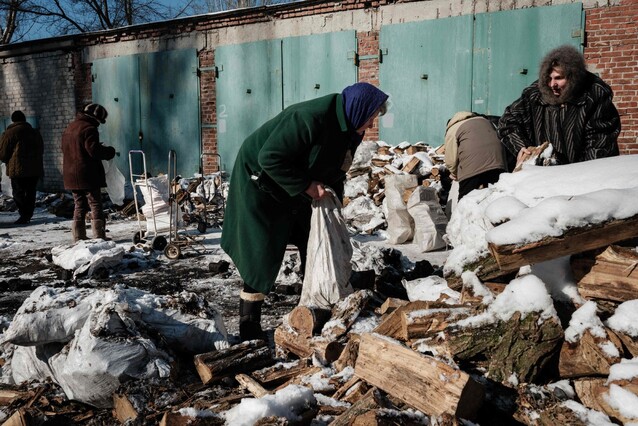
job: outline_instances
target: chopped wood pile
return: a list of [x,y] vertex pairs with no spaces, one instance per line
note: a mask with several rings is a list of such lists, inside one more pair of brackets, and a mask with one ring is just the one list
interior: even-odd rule
[[[412,144],[405,142],[395,146],[391,146],[382,141],[374,142],[367,141],[361,144],[357,151],[352,165],[347,174],[344,202],[344,215],[348,223],[352,228],[365,233],[372,233],[387,226],[381,207],[386,196],[385,177],[395,175],[404,176],[409,175],[414,176],[414,183],[402,191],[403,204],[407,204],[411,194],[420,186],[434,188],[439,198],[439,202],[442,206],[446,205],[451,182],[448,172],[444,164],[444,156],[425,143],[419,142]],[[367,214],[359,214],[363,210],[368,210]]]

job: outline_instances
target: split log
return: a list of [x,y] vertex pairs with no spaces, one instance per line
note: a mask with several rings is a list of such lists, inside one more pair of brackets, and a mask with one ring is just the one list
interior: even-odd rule
[[388,297],[385,301],[380,308],[380,314],[383,315],[387,313],[389,314],[398,308],[405,305],[409,303],[409,300],[406,300],[392,297]]
[[358,377],[354,376],[353,376],[345,383],[340,386],[335,392],[332,396],[333,399],[339,400],[351,389],[356,385],[359,383],[364,383]]
[[331,318],[324,326],[322,330],[322,336],[330,340],[335,340],[344,335],[355,321],[373,294],[370,290],[360,290],[353,293],[337,303],[332,309]]
[[123,424],[130,420],[136,420],[139,414],[130,401],[126,395],[114,393],[113,396],[113,411],[116,418]]
[[418,166],[421,162],[421,160],[417,157],[412,157],[408,162],[403,165],[402,170],[403,172],[408,173],[413,173],[413,172]]
[[587,299],[600,299],[621,302],[638,299],[638,253],[632,248],[611,245],[593,259],[586,257],[572,257],[571,264],[574,278],[577,282],[578,290],[581,296]]
[[431,178],[434,178],[440,175],[440,170],[438,166],[435,166],[431,168],[430,173]]
[[532,147],[527,147],[529,152],[524,154],[518,162],[513,172],[517,172],[521,170],[524,163],[531,161],[537,158],[548,146],[550,142],[545,141],[541,145]]
[[363,398],[368,391],[369,391],[370,387],[365,381],[360,381],[355,384],[349,389],[347,391],[340,399],[341,401],[351,403],[349,404],[354,404]]
[[249,376],[244,374],[239,374],[234,377],[240,385],[249,392],[256,398],[260,398],[261,397],[269,394],[270,392],[268,391],[260,384],[255,380]]
[[311,337],[316,334],[319,334],[324,325],[330,317],[331,311],[328,309],[313,308],[305,306],[296,306],[290,313],[288,317],[288,323],[300,336]]
[[390,166],[391,159],[389,158],[372,158],[371,160],[371,164],[377,167],[386,167]]
[[484,396],[483,388],[466,373],[431,357],[422,355],[397,342],[379,335],[367,333],[362,335],[357,362],[355,368],[355,375],[422,412],[437,416],[446,412],[470,420],[475,419],[478,410],[482,404]]
[[390,146],[382,145],[384,146],[379,146],[377,149],[377,154],[380,155],[384,156],[389,155],[393,155],[392,151]]
[[565,232],[563,236],[557,237],[546,237],[540,241],[523,245],[512,244],[502,245],[488,244],[489,249],[496,260],[501,270],[507,271],[516,270],[523,266],[534,264],[585,251],[607,246],[616,242],[632,238],[638,236],[638,215],[626,219],[614,220],[603,223],[577,228],[573,228]]
[[619,354],[622,354],[622,344],[618,338],[613,334],[607,333],[607,338],[594,337],[589,330],[585,330],[579,341],[573,342],[564,341],[560,352],[559,367],[559,374],[561,378],[572,378],[590,376],[608,375],[610,366],[616,363],[620,362],[620,356],[614,357],[609,356],[603,348],[603,345],[613,345],[617,350]]
[[247,373],[264,367],[273,363],[273,356],[266,342],[262,340],[255,340],[245,342],[220,350],[196,355],[194,358],[195,365],[203,384],[213,383],[227,376],[233,376],[240,373]]
[[272,366],[252,372],[250,375],[264,385],[275,386],[280,384],[294,377],[304,375],[312,368],[307,358],[287,363],[278,363]]
[[415,302],[410,302],[403,306],[399,307],[386,316],[386,317],[373,331],[376,333],[398,339],[402,334],[403,323],[402,322],[402,316],[404,312],[409,312],[418,310],[429,309],[436,306],[437,307],[441,305],[439,302],[421,301],[413,301]]
[[[622,343],[625,349],[634,357],[638,357],[638,336],[631,336],[621,332],[614,330],[613,333]],[[612,332],[609,329],[608,332]]]
[[404,152],[408,155],[413,155],[418,152],[423,152],[427,151],[428,147],[429,146],[425,145],[418,144],[416,145],[412,145],[408,147]]
[[[293,384],[300,385],[308,387],[307,378],[316,374],[322,372],[322,367],[308,367],[308,370],[303,373],[303,375],[299,375],[291,378],[287,381],[281,384],[274,389],[275,392]],[[318,390],[314,393],[320,393]]]
[[318,336],[310,340],[310,345],[314,354],[321,363],[325,365],[332,363],[338,359],[343,351],[345,345],[337,341],[331,340]]
[[301,358],[307,358],[311,356],[313,352],[313,350],[310,345],[310,340],[308,336],[301,335],[295,330],[287,324],[284,323],[275,329],[274,336],[274,340],[276,347],[283,350],[285,352],[292,353]]
[[624,380],[607,384],[607,379],[603,378],[590,378],[574,380],[574,388],[579,400],[587,407],[605,413],[611,418],[623,423],[629,423],[636,420],[626,418],[616,409],[611,406],[608,401],[609,391],[612,384],[618,385],[625,390],[638,396],[638,378],[634,377],[631,381]]
[[446,329],[453,323],[463,318],[470,316],[471,310],[466,307],[461,307],[449,306],[451,307],[432,309],[424,309],[408,311],[404,310],[401,313],[401,330],[398,336],[399,340],[406,341],[430,336]]
[[350,426],[352,421],[360,415],[370,410],[378,408],[395,408],[388,399],[381,394],[378,389],[372,387],[365,395],[331,423],[329,424],[332,426]]
[[387,164],[383,166],[384,172],[388,173],[392,175],[396,174],[400,175],[405,174],[404,172],[399,169],[395,167],[390,164]]
[[359,347],[360,337],[359,335],[352,334],[348,340],[338,359],[334,362],[334,366],[337,372],[341,372],[347,367],[354,367],[355,365]]
[[[493,255],[488,255],[480,259],[464,266],[464,270],[476,271],[477,277],[483,282],[493,281],[494,280],[516,272],[518,270],[511,271],[501,270]],[[450,288],[457,291],[461,291],[463,286],[461,275],[452,274],[445,277]]]
[[411,188],[407,188],[403,191],[402,198],[404,204],[407,204],[410,197],[414,191],[415,191],[416,187],[409,187]]

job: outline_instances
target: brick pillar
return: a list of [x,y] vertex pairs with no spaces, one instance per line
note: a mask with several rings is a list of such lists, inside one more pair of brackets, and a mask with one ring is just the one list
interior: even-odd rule
[[[379,51],[379,31],[364,31],[357,32],[358,52],[359,57],[358,78],[359,82],[367,82],[379,87],[379,61],[378,57]],[[364,140],[375,141],[379,140],[379,133],[378,120],[375,120],[373,128],[367,130],[365,134]]]

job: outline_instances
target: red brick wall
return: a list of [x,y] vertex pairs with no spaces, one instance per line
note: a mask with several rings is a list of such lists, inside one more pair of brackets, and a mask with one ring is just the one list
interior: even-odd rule
[[199,53],[199,65],[201,70],[200,79],[200,102],[202,133],[202,141],[203,167],[205,173],[210,173],[214,171],[218,171],[220,166],[217,156],[211,155],[213,153],[217,153],[217,135],[216,126],[217,122],[216,111],[216,93],[214,63],[214,50],[206,50]]
[[[358,75],[358,81],[370,83],[379,87],[379,62],[378,58],[379,50],[379,35],[378,31],[370,31],[366,32],[358,32],[357,35],[359,60]],[[364,140],[373,140],[375,141],[379,139],[379,133],[378,120],[375,120],[373,128],[367,130],[365,134]],[[365,58],[368,55],[369,59]]]
[[584,51],[588,67],[599,74],[614,90],[614,102],[619,111],[621,118],[622,131],[619,138],[619,145],[622,154],[638,154],[638,0],[624,0],[617,6],[586,9],[586,45]]

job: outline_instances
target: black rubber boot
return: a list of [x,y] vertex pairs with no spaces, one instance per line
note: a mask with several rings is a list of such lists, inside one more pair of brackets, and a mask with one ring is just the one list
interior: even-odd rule
[[266,340],[266,335],[261,326],[261,309],[264,299],[264,295],[261,293],[247,293],[242,291],[240,295],[240,305],[239,309],[240,313],[239,329],[240,333],[240,337],[242,341],[257,340]]

